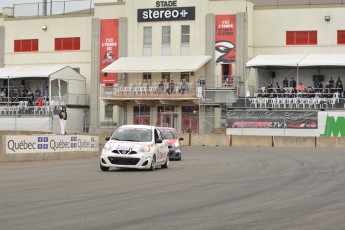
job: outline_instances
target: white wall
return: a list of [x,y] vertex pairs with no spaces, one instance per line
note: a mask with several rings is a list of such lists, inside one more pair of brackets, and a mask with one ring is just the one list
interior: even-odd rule
[[[341,53],[345,52],[345,45],[337,45],[337,30],[344,30],[345,13],[345,9],[344,5],[324,5],[323,7],[317,6],[282,7],[263,7],[255,8],[254,15],[254,43],[255,49],[254,56],[261,54],[288,54],[321,53]],[[286,43],[286,31],[309,31],[312,30],[317,30],[318,38],[317,45],[305,45],[287,46]],[[331,21],[327,22],[323,19],[326,15],[331,16]]]

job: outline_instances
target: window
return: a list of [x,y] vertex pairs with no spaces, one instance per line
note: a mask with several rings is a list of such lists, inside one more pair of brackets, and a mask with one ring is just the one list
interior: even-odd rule
[[73,37],[69,38],[55,38],[55,51],[70,50],[80,50],[80,37]]
[[317,31],[287,31],[286,34],[286,45],[316,45],[317,43]]
[[144,47],[151,47],[152,45],[152,27],[144,27]]
[[78,67],[74,68],[72,68],[73,70],[80,74],[80,68]]
[[113,116],[113,105],[107,104],[105,106],[105,118],[111,118],[112,120]]
[[143,73],[143,80],[151,80],[151,73]]
[[181,72],[180,76],[181,80],[181,83],[184,79],[186,82],[189,82],[189,72]]
[[139,124],[150,125],[150,107],[148,106],[134,106],[133,109],[133,124]]
[[337,44],[345,44],[345,30],[338,30],[337,33]]
[[162,45],[170,45],[170,26],[163,26],[162,29]]
[[170,73],[162,73],[162,78],[163,82],[170,82]]
[[14,52],[33,52],[38,51],[38,39],[28,39],[24,40],[14,40]]
[[190,29],[189,25],[182,25],[181,28],[181,44],[186,45],[188,45],[190,42]]

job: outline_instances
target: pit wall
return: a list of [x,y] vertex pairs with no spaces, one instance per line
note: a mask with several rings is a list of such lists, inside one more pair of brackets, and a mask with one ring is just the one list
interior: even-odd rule
[[180,136],[184,138],[184,139],[181,143],[182,146],[210,146],[233,147],[285,147],[308,148],[345,148],[345,137],[309,137],[275,136],[249,136],[229,135],[231,136],[216,134],[207,135],[189,134],[181,134]]
[[100,146],[99,141],[99,137],[97,136],[79,134],[71,135],[57,135],[45,132],[37,132],[33,133],[28,131],[24,131],[20,132],[16,131],[1,131],[0,134],[0,162],[11,162],[34,161],[57,160],[79,159],[99,156],[99,152]]

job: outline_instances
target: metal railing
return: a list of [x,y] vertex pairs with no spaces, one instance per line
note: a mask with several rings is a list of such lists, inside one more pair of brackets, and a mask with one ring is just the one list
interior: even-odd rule
[[173,89],[169,88],[167,85],[160,87],[157,85],[147,85],[125,86],[101,86],[101,98],[134,98],[138,97],[143,98],[174,98],[178,97],[181,98],[192,98],[190,97],[196,98],[196,87],[193,83],[189,83],[187,88],[183,88],[181,84],[175,84]]
[[47,0],[47,3],[41,2],[31,3],[13,4],[13,17],[23,17],[44,16],[62,15],[71,14],[88,14],[92,13],[93,5],[92,0],[79,0],[61,1],[57,1]]
[[301,5],[321,5],[340,4],[344,4],[345,2],[345,0],[302,0],[296,1],[278,0],[261,0],[255,2],[255,6],[282,6]]
[[59,96],[51,96],[50,104],[53,105],[66,105],[81,106],[85,106],[89,105],[89,95],[85,94],[73,94],[69,93],[69,94],[62,95],[61,97]]

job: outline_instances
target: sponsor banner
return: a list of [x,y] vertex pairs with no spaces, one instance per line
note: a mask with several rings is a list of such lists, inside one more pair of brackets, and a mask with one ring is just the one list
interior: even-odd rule
[[160,8],[142,9],[138,9],[137,14],[137,18],[138,22],[143,22],[164,21],[172,21],[191,20],[195,20],[195,7],[174,7],[172,8]]
[[215,22],[215,55],[216,63],[227,64],[235,62],[235,58],[236,54],[235,52],[236,48],[236,15],[216,15]]
[[102,19],[100,22],[100,77],[100,83],[109,84],[114,84],[118,82],[118,73],[102,73],[101,70],[103,69],[118,59],[118,19]]
[[59,136],[51,135],[29,136],[16,135],[14,136],[6,136],[6,154],[29,153],[65,152],[90,151],[99,151],[99,141],[98,136],[71,135],[63,135]]
[[292,112],[280,111],[233,111],[227,113],[227,128],[250,128],[254,128],[285,129],[318,129],[318,112],[314,112],[296,111]]

